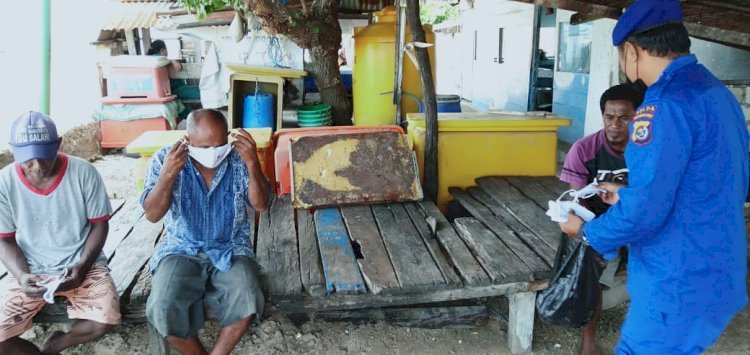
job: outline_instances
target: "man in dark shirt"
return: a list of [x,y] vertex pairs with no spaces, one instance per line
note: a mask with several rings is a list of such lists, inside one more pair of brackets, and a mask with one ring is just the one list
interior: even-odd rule
[[[572,189],[578,190],[594,181],[601,182],[611,182],[626,185],[628,181],[628,170],[625,163],[624,153],[628,140],[628,125],[634,116],[635,110],[641,103],[644,95],[629,85],[616,85],[605,91],[600,100],[600,106],[603,118],[603,129],[581,139],[572,146],[565,160],[560,179],[570,185]],[[601,296],[596,315],[593,320],[582,329],[582,354],[592,354],[596,352],[595,341],[595,331],[601,308]],[[607,287],[611,287],[621,259],[618,257],[609,261],[608,265],[600,279],[600,283]],[[609,206],[601,200],[598,195],[586,200],[580,200],[582,204],[598,216],[606,211]]]

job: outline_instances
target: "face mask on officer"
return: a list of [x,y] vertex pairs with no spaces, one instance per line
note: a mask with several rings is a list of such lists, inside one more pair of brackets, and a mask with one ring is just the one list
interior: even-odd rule
[[[643,93],[649,88],[642,79],[638,77],[638,64],[637,51],[633,45],[628,42],[626,42],[619,46],[618,48],[620,59],[620,66],[622,70],[625,75],[625,80],[624,84],[621,80],[621,83],[629,86],[641,93]],[[635,73],[634,75],[636,79],[632,80],[628,74],[628,61],[629,57],[627,45],[633,46],[633,51],[636,52],[635,65]]]

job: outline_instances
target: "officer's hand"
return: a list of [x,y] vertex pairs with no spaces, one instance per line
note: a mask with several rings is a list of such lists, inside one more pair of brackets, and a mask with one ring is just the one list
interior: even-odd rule
[[606,192],[601,192],[597,194],[602,200],[604,202],[610,205],[616,204],[619,200],[619,196],[618,191],[626,185],[620,184],[607,182],[605,183],[601,183],[596,186],[600,188],[606,190]]
[[573,238],[578,238],[580,228],[583,226],[584,222],[581,218],[576,215],[571,211],[569,213],[567,222],[559,223],[562,232],[569,236]]

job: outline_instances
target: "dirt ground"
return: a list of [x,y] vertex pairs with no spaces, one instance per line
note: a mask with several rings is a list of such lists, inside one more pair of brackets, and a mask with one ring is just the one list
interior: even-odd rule
[[[274,310],[269,318],[264,320],[261,326],[253,329],[245,335],[235,350],[234,354],[294,354],[301,353],[324,354],[508,354],[506,333],[508,324],[492,316],[473,327],[466,329],[422,329],[401,327],[380,323],[357,325],[347,322],[329,322],[313,321],[305,323],[298,327],[280,312]],[[98,341],[69,350],[65,354],[149,354],[146,325],[127,326],[123,324]],[[103,176],[111,197],[119,198],[136,196],[131,170],[136,160],[119,155],[109,155],[94,163]],[[579,332],[574,329],[548,326],[537,320],[535,324],[533,349],[536,354],[576,354],[579,348]],[[720,339],[708,353],[717,354],[750,354],[750,306],[738,314]],[[611,353],[619,337],[619,329],[627,309],[627,303],[603,312],[598,333],[599,354]],[[37,326],[25,334],[26,338],[40,343],[50,331],[64,326],[54,325],[50,326]],[[218,330],[217,324],[209,322],[199,336],[209,348]]]

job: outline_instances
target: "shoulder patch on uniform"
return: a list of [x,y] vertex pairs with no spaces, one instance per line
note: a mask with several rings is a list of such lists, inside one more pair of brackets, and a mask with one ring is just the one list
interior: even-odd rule
[[652,131],[652,121],[648,120],[638,120],[633,122],[633,131],[631,141],[637,145],[645,145],[651,142],[653,134]]
[[636,112],[636,116],[643,114],[652,114],[652,116],[655,111],[656,113],[656,107],[653,105],[644,105],[646,106],[641,106]]

